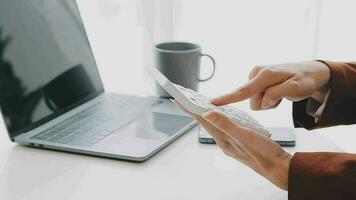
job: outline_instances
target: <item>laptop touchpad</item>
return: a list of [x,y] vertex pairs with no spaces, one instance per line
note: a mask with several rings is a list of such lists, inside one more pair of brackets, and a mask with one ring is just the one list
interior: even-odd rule
[[159,113],[152,112],[147,114],[140,119],[135,121],[119,130],[103,140],[94,146],[95,149],[102,149],[106,151],[110,151],[114,153],[118,153],[130,156],[144,156],[148,154],[161,145],[185,127],[192,123],[193,119],[188,117],[182,116]]

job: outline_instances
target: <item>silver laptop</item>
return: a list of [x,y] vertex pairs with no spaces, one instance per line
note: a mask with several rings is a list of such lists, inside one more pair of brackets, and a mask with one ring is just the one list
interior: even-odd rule
[[145,160],[177,138],[196,124],[194,120],[183,113],[168,100],[151,97],[141,97],[109,94],[105,93],[78,9],[74,0],[21,0],[17,1],[1,1],[0,6],[0,105],[3,118],[11,140],[20,144],[36,147],[113,158],[141,161]]

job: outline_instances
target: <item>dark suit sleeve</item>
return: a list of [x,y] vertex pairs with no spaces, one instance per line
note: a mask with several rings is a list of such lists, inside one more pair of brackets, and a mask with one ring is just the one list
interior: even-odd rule
[[327,65],[330,69],[331,73],[330,81],[329,85],[330,85],[329,97],[326,103],[326,105],[321,116],[317,123],[315,123],[314,118],[308,115],[306,112],[307,99],[297,102],[293,102],[293,115],[294,123],[296,127],[303,127],[307,129],[311,129],[320,128],[339,125],[345,125],[352,124],[356,123],[356,63],[344,63],[325,61],[320,61]]
[[292,158],[289,171],[289,179],[288,192],[289,200],[315,200],[319,199],[326,200],[345,200],[356,199],[356,154],[336,153],[296,153]]
[[[296,153],[291,160],[289,171],[288,195],[290,200],[309,200],[321,199],[325,200],[338,199],[356,199],[356,154],[336,153]],[[329,96],[322,114],[316,124],[314,118],[309,116],[306,112],[307,99],[293,104],[293,118],[296,126],[303,127],[310,129],[339,125],[344,125],[356,123],[356,63],[341,63],[321,61],[330,67],[331,73]]]

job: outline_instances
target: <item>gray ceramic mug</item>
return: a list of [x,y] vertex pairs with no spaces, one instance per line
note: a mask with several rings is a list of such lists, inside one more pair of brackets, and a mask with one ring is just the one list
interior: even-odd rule
[[[169,42],[167,43],[162,43],[155,45],[155,66],[170,80],[175,83],[191,89],[196,91],[198,90],[199,82],[207,81],[211,79],[214,75],[216,66],[215,61],[213,57],[207,54],[203,54],[200,46],[196,44],[183,42]],[[206,78],[200,78],[200,73],[201,57],[205,57],[209,57],[212,62],[212,72],[210,76]],[[169,98],[171,96],[166,92],[157,84],[156,85],[157,93],[159,97]]]

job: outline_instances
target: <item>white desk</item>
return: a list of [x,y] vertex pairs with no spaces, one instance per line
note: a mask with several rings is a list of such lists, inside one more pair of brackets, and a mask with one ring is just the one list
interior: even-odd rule
[[[32,200],[63,200],[72,199],[79,200],[102,199],[108,200],[113,199],[150,199],[154,200],[165,199],[202,199],[206,200],[229,199],[272,199],[287,199],[287,193],[279,189],[240,163],[226,156],[214,145],[204,145],[197,142],[197,128],[193,129],[149,160],[143,163],[135,163],[50,151],[19,146],[9,142],[2,127],[0,137],[0,191],[1,199]],[[297,147],[286,149],[291,152],[298,151],[340,151],[340,149],[324,138],[316,134],[308,134],[300,128],[297,132]]]

